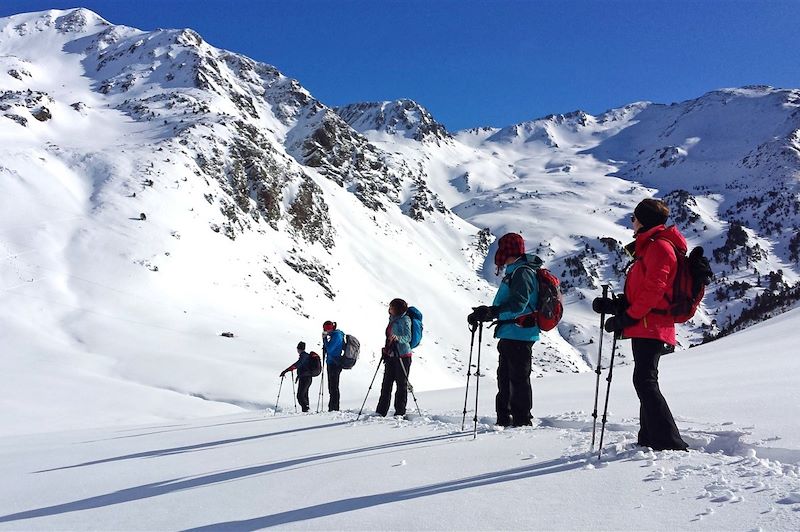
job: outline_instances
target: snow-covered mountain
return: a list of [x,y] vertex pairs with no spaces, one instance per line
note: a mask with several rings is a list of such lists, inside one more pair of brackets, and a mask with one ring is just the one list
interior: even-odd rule
[[[757,87],[716,91],[689,102],[666,105],[639,102],[595,116],[579,111],[504,127],[448,132],[424,107],[410,100],[329,107],[273,67],[209,45],[193,30],[145,31],[109,23],[89,10],[79,9],[25,14],[0,19],[0,308],[8,370],[3,373],[2,426],[13,432],[51,429],[83,408],[87,425],[233,412],[274,401],[278,371],[291,364],[298,339],[316,347],[321,322],[330,318],[361,340],[364,351],[360,365],[343,377],[343,399],[362,395],[375,367],[389,300],[401,296],[424,311],[426,334],[410,377],[419,390],[462,385],[469,337],[464,318],[472,305],[490,302],[495,277],[492,242],[506,231],[519,231],[564,283],[568,308],[563,323],[535,347],[535,374],[587,371],[596,356],[597,321],[588,304],[606,282],[620,289],[626,260],[620,246],[631,238],[626,219],[638,201],[654,193],[670,202],[675,220],[693,245],[704,245],[719,275],[699,316],[680,332],[683,347],[793,305],[797,301],[800,210],[800,91]],[[491,373],[495,357],[487,340],[482,366]]]
[[[402,146],[405,160],[415,160],[430,186],[454,213],[478,226],[488,227],[495,236],[507,230],[520,230],[564,280],[573,303],[593,296],[601,284],[611,282],[616,288],[629,259],[620,250],[630,239],[627,219],[635,203],[650,194],[663,198],[672,207],[672,218],[693,245],[702,245],[712,260],[717,277],[706,300],[703,314],[693,321],[694,328],[682,328],[683,346],[726,334],[792,307],[800,298],[798,287],[800,246],[800,90],[757,86],[715,91],[691,101],[666,105],[639,102],[595,116],[582,111],[550,116],[498,129],[480,128],[455,133],[452,144],[434,144],[387,136],[383,127],[362,131],[375,145],[388,151]],[[575,305],[560,332],[574,346],[587,345],[594,331],[590,319],[575,318],[583,305]],[[351,111],[345,116],[350,124],[365,123]],[[490,264],[483,273],[490,279]]]
[[[403,212],[414,207],[414,176],[387,165],[387,156],[299,85],[273,68],[208,45],[192,30],[144,31],[111,25],[90,11],[81,9],[18,15],[0,20],[2,184],[2,312],[9,369],[3,376],[8,430],[27,408],[41,413],[27,419],[43,431],[63,413],[83,404],[87,424],[152,416],[234,411],[243,405],[266,402],[277,386],[276,372],[292,363],[298,339],[318,348],[322,321],[332,319],[363,341],[363,362],[344,379],[360,384],[371,376],[386,322],[386,302],[402,295],[425,311],[428,332],[415,367],[415,382],[422,388],[456,385],[464,361],[465,311],[490,297],[491,287],[475,275],[475,263],[484,260],[479,230],[443,208],[425,214],[427,223],[418,223]],[[109,409],[107,388],[129,387],[129,399]]]
[[380,131],[413,139],[422,142],[433,142],[437,143],[448,140],[451,136],[443,125],[437,122],[428,110],[412,100],[405,99],[391,102],[369,102],[353,104],[344,107],[336,108],[336,112],[353,128],[360,132],[373,131]]

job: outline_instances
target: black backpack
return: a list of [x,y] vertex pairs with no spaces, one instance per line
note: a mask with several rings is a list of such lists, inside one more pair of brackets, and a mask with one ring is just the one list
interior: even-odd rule
[[320,355],[313,351],[309,353],[310,358],[309,361],[308,371],[311,377],[315,377],[320,375],[322,370],[322,365]]

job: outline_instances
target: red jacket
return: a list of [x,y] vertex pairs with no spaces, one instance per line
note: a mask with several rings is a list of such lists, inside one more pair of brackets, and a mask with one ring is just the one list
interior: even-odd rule
[[660,225],[636,235],[634,261],[627,275],[624,292],[629,305],[627,312],[629,316],[640,321],[624,329],[623,336],[630,338],[642,338],[657,339],[675,346],[675,326],[672,316],[668,314],[652,313],[653,309],[666,310],[672,297],[673,284],[677,270],[676,248],[685,253],[687,249],[687,242],[674,225],[667,227]]

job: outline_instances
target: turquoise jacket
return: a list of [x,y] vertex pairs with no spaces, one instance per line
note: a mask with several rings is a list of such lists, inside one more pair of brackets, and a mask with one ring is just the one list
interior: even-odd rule
[[402,357],[412,356],[412,350],[410,346],[411,340],[411,319],[405,313],[399,316],[390,317],[389,323],[387,327],[387,342],[388,344],[389,331],[398,339],[395,345],[396,350],[393,352]]
[[[512,320],[521,315],[530,313],[535,311],[538,297],[538,281],[534,270],[540,268],[544,262],[537,256],[529,253],[520,257],[514,262],[506,266],[505,275],[494,299],[493,306],[497,307],[499,320]],[[531,342],[539,341],[540,330],[538,326],[524,328],[512,323],[506,323],[496,327],[494,335],[497,338]]]

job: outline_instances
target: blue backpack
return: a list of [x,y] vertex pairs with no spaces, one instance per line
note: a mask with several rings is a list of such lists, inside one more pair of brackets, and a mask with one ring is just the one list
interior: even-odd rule
[[414,306],[408,308],[407,313],[411,321],[411,338],[410,347],[413,349],[419,345],[422,339],[423,332],[422,313]]

